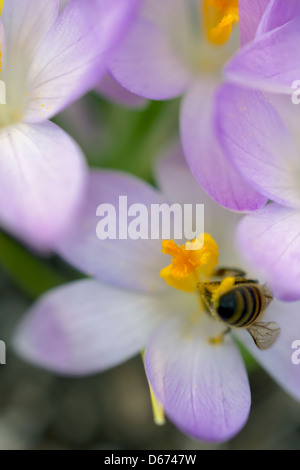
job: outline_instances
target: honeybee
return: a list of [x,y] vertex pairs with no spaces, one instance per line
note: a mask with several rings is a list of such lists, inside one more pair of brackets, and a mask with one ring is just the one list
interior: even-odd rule
[[277,339],[280,333],[280,326],[275,322],[266,322],[260,321],[265,310],[273,299],[272,293],[266,285],[260,285],[257,280],[246,279],[244,272],[235,269],[221,268],[214,273],[214,276],[223,278],[224,280],[208,282],[203,282],[198,284],[198,290],[209,313],[219,321],[225,324],[227,328],[221,335],[216,338],[212,338],[211,342],[220,342],[225,334],[233,328],[242,329],[247,329],[259,349],[264,350],[272,346]]

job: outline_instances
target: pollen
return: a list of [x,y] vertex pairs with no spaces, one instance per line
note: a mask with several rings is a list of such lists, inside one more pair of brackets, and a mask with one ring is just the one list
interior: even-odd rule
[[187,249],[187,245],[177,245],[174,240],[163,240],[162,245],[162,252],[173,257],[170,265],[161,270],[160,275],[166,282],[169,285],[177,289],[187,292],[195,292],[197,289],[197,284],[202,281],[209,278],[212,274],[218,262],[219,253],[217,244],[209,234],[203,234],[201,244],[200,241],[201,237],[196,238],[191,244],[195,243],[194,249]]
[[236,279],[233,277],[226,277],[214,291],[212,297],[212,301],[216,309],[218,306],[219,300],[221,296],[230,290],[235,284]]
[[239,20],[238,0],[203,0],[202,13],[202,21],[205,34],[209,42],[215,45],[224,45],[228,40],[232,32],[233,27]]

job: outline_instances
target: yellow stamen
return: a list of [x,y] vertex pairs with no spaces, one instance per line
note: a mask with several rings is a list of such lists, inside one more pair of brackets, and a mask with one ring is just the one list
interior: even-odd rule
[[239,22],[239,17],[238,0],[203,0],[202,14],[204,31],[207,38],[213,45],[222,45],[227,42],[231,34],[233,25]]
[[[163,407],[156,397],[152,388],[149,382],[148,380],[148,383],[150,392],[151,402],[153,414],[154,423],[159,426],[161,426],[165,424],[165,416]],[[142,357],[144,363],[145,351],[142,351]]]
[[0,0],[0,15],[2,15],[3,6],[4,2],[4,0]]
[[179,246],[172,240],[163,240],[162,245],[162,253],[172,256],[172,261],[170,265],[161,270],[160,275],[169,285],[177,289],[189,292],[195,292],[197,289],[197,284],[207,278],[211,276],[218,262],[219,253],[217,244],[209,234],[203,234],[201,243],[201,237],[194,240],[192,243],[199,244],[200,249],[187,249],[186,245]]

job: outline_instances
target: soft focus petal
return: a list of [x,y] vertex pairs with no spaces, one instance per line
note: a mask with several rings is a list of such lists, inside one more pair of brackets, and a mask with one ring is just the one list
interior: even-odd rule
[[250,211],[255,210],[263,205],[267,200],[249,186],[242,176],[240,176],[223,153],[221,148],[218,143],[214,125],[215,113],[215,85],[204,82],[194,87],[187,95],[184,101],[181,116],[181,134],[184,152],[189,166],[194,176],[198,182],[213,199],[220,204],[230,209],[240,211]]
[[213,328],[207,325],[208,320],[203,317],[198,325],[184,323],[178,319],[169,320],[155,332],[146,348],[145,359],[146,372],[155,394],[163,406],[168,417],[184,432],[195,438],[215,442],[228,440],[241,430],[247,419],[250,407],[250,392],[247,376],[243,362],[236,346],[229,336],[221,345],[214,345],[209,343],[208,339],[211,335],[216,334],[214,321],[209,321]]
[[257,31],[257,36],[259,36],[285,24],[294,19],[300,16],[300,4],[299,0],[290,0],[286,1],[278,0],[270,1],[262,20]]
[[241,44],[244,45],[248,42],[254,40],[259,24],[267,6],[270,2],[270,0],[239,0],[239,16],[240,24]]
[[234,238],[237,223],[241,218],[240,214],[226,210],[210,198],[195,180],[190,171],[184,158],[181,145],[175,145],[159,159],[156,171],[156,178],[159,186],[166,197],[172,203],[176,202],[183,204],[204,204],[204,232],[210,234],[218,244],[220,253],[219,260],[219,265],[242,267],[241,261],[235,249]]
[[300,203],[300,165],[299,152],[283,120],[272,105],[267,96],[262,93],[249,90],[233,85],[226,84],[220,89],[216,103],[217,108],[219,137],[226,155],[241,173],[254,187],[268,198],[284,205],[299,207]]
[[36,55],[31,68],[28,81],[29,85],[27,101],[27,111],[25,117],[27,121],[34,122],[51,117],[96,85],[101,76],[105,71],[110,53],[121,37],[124,29],[136,8],[138,0],[72,0],[62,12],[44,40]]
[[121,105],[126,106],[130,108],[140,108],[146,105],[147,101],[139,96],[134,94],[127,90],[123,87],[112,77],[110,73],[106,73],[103,77],[100,82],[96,87],[96,89],[100,94],[114,102]]
[[225,68],[225,73],[228,79],[235,82],[254,88],[258,88],[270,92],[292,94],[292,90],[291,85],[300,75],[300,51],[299,47],[300,39],[300,16],[292,21],[258,38],[241,49],[228,64]]
[[2,226],[10,231],[18,237],[40,248],[46,247],[61,237],[69,226],[79,207],[85,186],[86,174],[84,159],[80,150],[74,141],[63,131],[52,122],[33,125],[22,124],[2,130],[0,134],[1,149],[0,154],[1,165],[0,178],[1,195],[0,200],[0,218]]
[[[125,232],[124,237],[127,233],[127,228],[134,217],[130,216],[126,221],[127,207],[120,210],[121,224],[118,219],[119,207],[119,196],[126,196],[128,209],[133,204],[144,204],[146,209],[151,213],[150,208],[151,204],[160,204],[164,202],[160,194],[154,188],[132,176],[120,172],[108,171],[95,171],[91,173],[89,184],[89,192],[87,196],[81,218],[74,227],[71,235],[57,246],[57,251],[70,263],[84,272],[114,285],[134,290],[149,291],[165,289],[165,285],[159,274],[161,269],[167,264],[165,258],[161,251],[161,240],[141,239],[136,240],[119,238],[119,227],[124,227]],[[102,204],[110,204],[116,209],[117,219],[116,239],[99,240],[96,233],[97,225],[104,218],[96,215],[97,207]],[[150,215],[145,218],[150,228]]]
[[292,347],[292,343],[296,340],[300,340],[300,303],[298,302],[289,304],[277,301],[273,301],[269,307],[264,317],[264,320],[277,322],[281,327],[281,332],[279,337],[273,346],[269,350],[262,351],[257,348],[254,343],[248,332],[244,331],[239,334],[243,341],[247,346],[251,353],[266,370],[279,384],[286,392],[293,396],[296,400],[300,401],[300,366],[292,363],[292,354],[296,351]]
[[[289,95],[277,94],[273,94],[269,96],[270,102],[278,112],[283,120],[295,143],[297,148],[297,153],[300,159],[300,135],[299,131],[300,121],[300,106],[293,103],[293,101]],[[300,95],[298,89],[295,89],[297,97],[298,99]]]
[[6,33],[5,31],[3,21],[1,16],[0,19],[0,35],[1,53],[1,66],[4,67],[5,67],[6,63]]
[[6,32],[8,53],[13,55],[17,53],[20,60],[25,54],[27,60],[34,55],[39,46],[53,24],[58,14],[58,0],[9,0],[4,2],[2,17]]
[[300,211],[283,207],[273,203],[269,205],[252,215],[245,217],[240,223],[237,234],[238,245],[242,256],[249,263],[259,269],[270,286],[275,296],[283,300],[293,300],[300,299]]
[[187,68],[178,56],[171,40],[171,39],[165,30],[152,23],[144,18],[140,18],[136,23],[119,48],[117,54],[110,63],[110,69],[113,75],[121,85],[136,94],[149,99],[159,100],[173,98],[183,93],[186,89],[190,80],[190,76]]
[[29,311],[19,326],[14,338],[14,346],[23,358],[47,369],[66,374],[87,374],[97,372],[114,366],[135,355],[143,349],[153,329],[168,312],[168,299],[163,296],[148,296],[129,292],[112,288],[94,280],[82,280],[54,289],[42,297]]
[[60,14],[63,10],[71,0],[60,0],[59,3],[59,12]]

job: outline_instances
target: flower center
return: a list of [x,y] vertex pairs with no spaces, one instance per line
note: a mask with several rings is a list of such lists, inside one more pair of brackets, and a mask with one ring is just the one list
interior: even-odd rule
[[217,244],[209,234],[202,234],[191,243],[182,246],[178,245],[172,240],[163,240],[162,245],[162,252],[173,257],[170,265],[161,270],[160,275],[169,285],[177,289],[187,292],[196,292],[198,283],[203,281],[211,277],[218,262],[219,253]]
[[181,6],[179,10],[174,16],[170,15],[170,22],[167,27],[173,44],[176,51],[183,61],[196,76],[205,74],[211,76],[212,74],[221,78],[223,66],[239,47],[238,29],[232,27],[239,21],[238,0],[185,0],[185,2],[178,2]]
[[239,19],[238,0],[203,0],[202,9],[202,15],[203,27],[206,37],[210,43],[221,46],[226,43],[231,35],[232,29],[234,24],[238,23]]

